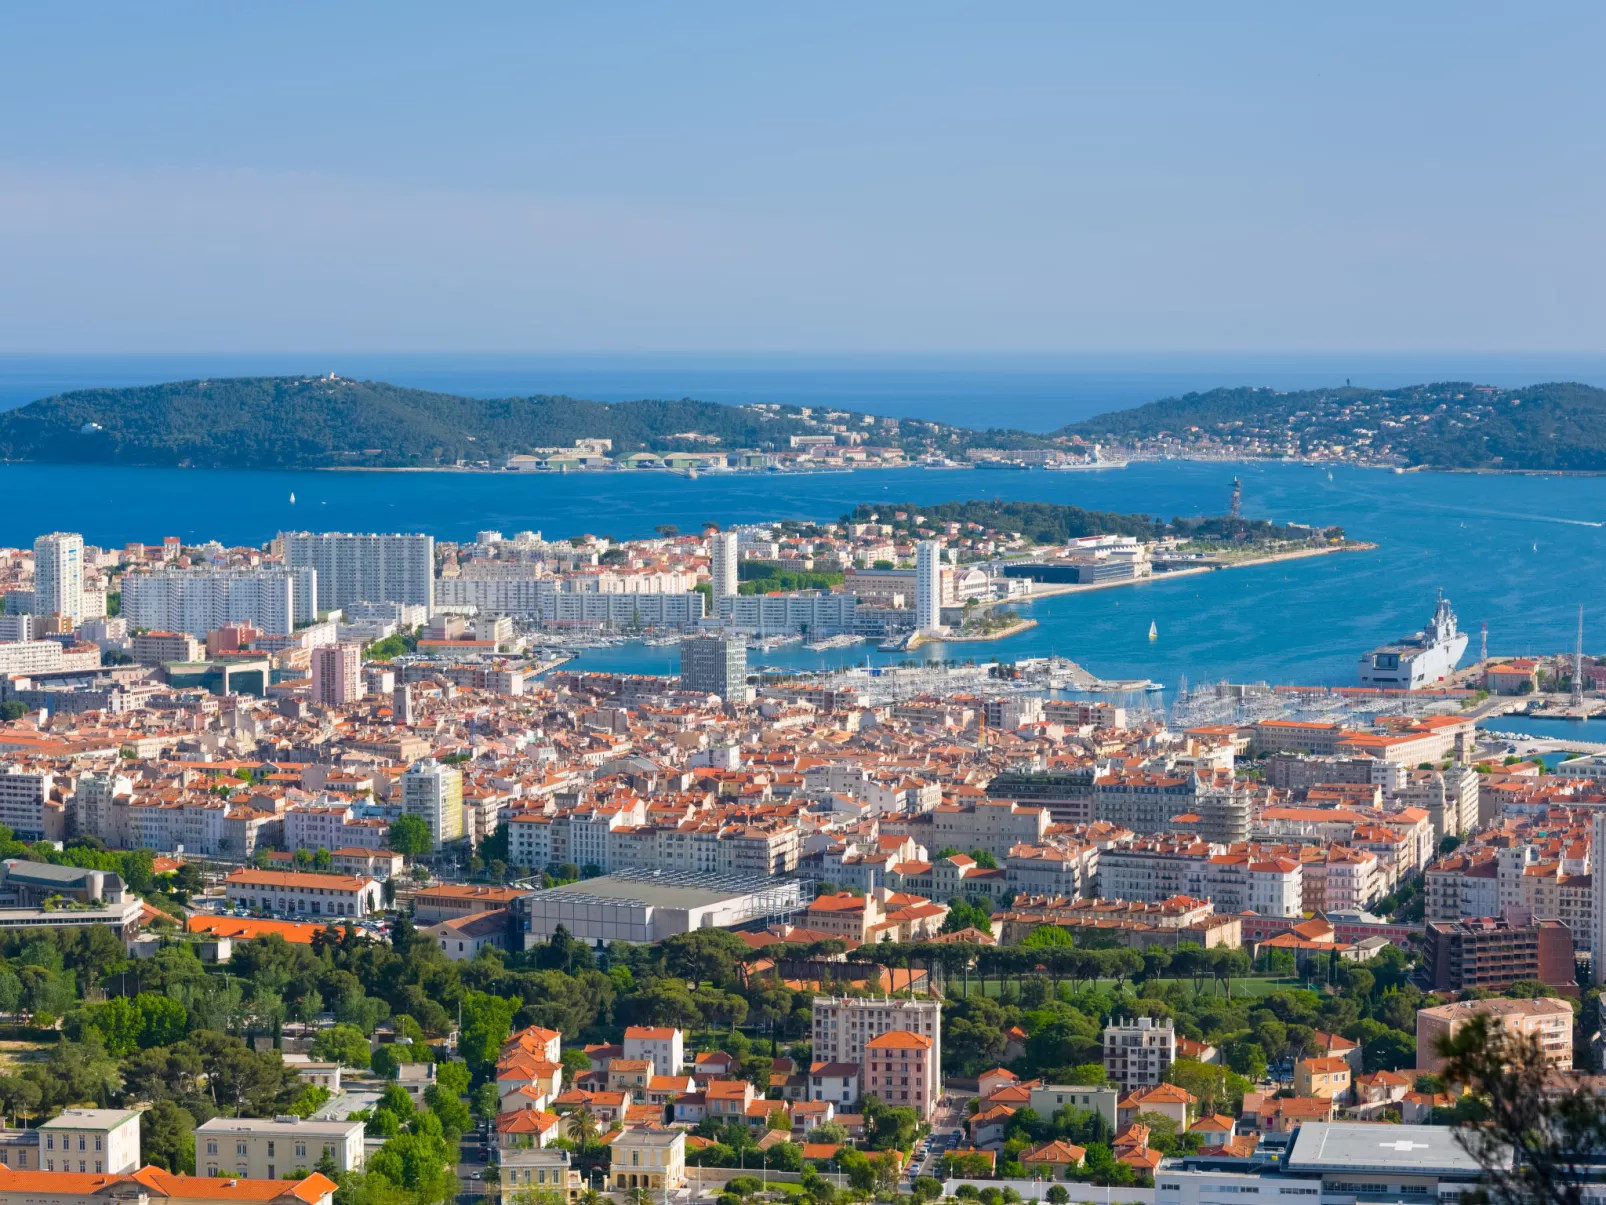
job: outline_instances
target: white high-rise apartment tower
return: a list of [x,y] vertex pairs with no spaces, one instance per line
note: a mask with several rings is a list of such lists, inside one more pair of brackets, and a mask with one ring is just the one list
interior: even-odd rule
[[285,563],[293,568],[309,567],[317,571],[318,605],[327,610],[361,602],[398,602],[433,607],[434,562],[432,536],[420,534],[373,534],[286,532],[280,535]]
[[734,532],[716,532],[711,537],[711,561],[712,595],[715,600],[724,597],[733,597],[739,594],[739,543],[738,534]]
[[1606,857],[1606,811],[1595,811],[1592,820],[1592,861],[1596,869],[1592,877],[1592,907],[1593,949],[1595,953],[1591,960],[1592,978],[1595,985],[1606,984],[1606,876],[1601,865],[1601,860]]
[[457,769],[444,765],[432,758],[424,758],[413,763],[401,776],[403,813],[423,818],[430,831],[433,849],[439,850],[442,845],[463,837],[462,777]]
[[57,532],[39,536],[34,542],[35,583],[33,613],[40,616],[64,615],[75,629],[83,619],[83,592],[84,546],[82,536],[75,533]]
[[941,584],[941,546],[937,541],[919,541],[916,552],[915,613],[915,630],[921,632],[930,632],[938,630],[940,626]]
[[309,622],[316,617],[316,572],[310,568],[292,569],[281,566],[265,566],[252,569],[165,569],[125,574],[122,593],[122,614],[134,627],[187,633],[199,639],[230,623],[247,622],[269,636],[289,635],[298,623]]

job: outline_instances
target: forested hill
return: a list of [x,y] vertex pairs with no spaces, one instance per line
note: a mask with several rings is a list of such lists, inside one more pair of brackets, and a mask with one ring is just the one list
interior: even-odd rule
[[1516,390],[1462,383],[1439,383],[1383,390],[1344,387],[1284,393],[1254,388],[1222,389],[1170,398],[1069,425],[1057,433],[1124,445],[1158,444],[1185,453],[1217,451],[1257,456],[1337,456],[1364,461],[1427,467],[1606,471],[1606,390],[1575,383],[1537,384]]
[[[345,379],[284,377],[197,380],[134,388],[84,390],[41,400],[0,416],[0,458],[29,461],[278,468],[336,466],[401,467],[491,461],[545,447],[565,447],[584,437],[612,439],[615,457],[640,450],[749,449],[769,451],[788,447],[791,434],[816,435],[838,429],[863,432],[866,442],[903,445],[940,439],[958,447],[982,436],[922,422],[890,423],[852,412],[807,412],[790,406],[738,407],[690,400],[601,403],[556,396],[480,399]],[[1028,443],[1047,443],[1040,437],[1021,437]]]

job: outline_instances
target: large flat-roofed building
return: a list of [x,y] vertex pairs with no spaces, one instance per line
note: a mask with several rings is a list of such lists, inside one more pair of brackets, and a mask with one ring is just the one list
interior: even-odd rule
[[1214,1162],[1209,1156],[1185,1156],[1182,1168],[1163,1166],[1155,1171],[1155,1199],[1168,1205],[1211,1205],[1249,1193],[1257,1201],[1274,1201],[1284,1205],[1317,1205],[1321,1202],[1353,1201],[1453,1203],[1478,1187],[1482,1171],[1458,1142],[1454,1127],[1340,1122],[1307,1122],[1300,1126],[1280,1172],[1243,1167],[1232,1170],[1204,1170]]
[[648,944],[699,928],[729,928],[758,919],[790,915],[806,907],[813,892],[811,882],[742,875],[714,875],[685,871],[624,870],[613,874],[527,894],[513,905],[526,948],[546,941],[560,924],[576,939],[589,942],[621,940]]
[[360,1170],[365,1157],[364,1128],[362,1121],[306,1120],[291,1115],[267,1119],[219,1117],[198,1126],[195,1131],[197,1173],[203,1175],[266,1179],[276,1179],[314,1167],[327,1153],[341,1172]]
[[1492,1028],[1500,1028],[1513,1035],[1536,1038],[1548,1063],[1559,1070],[1570,1071],[1573,1065],[1573,1010],[1566,1001],[1553,998],[1534,999],[1493,999],[1461,1002],[1420,1010],[1416,1014],[1417,1055],[1416,1068],[1419,1073],[1438,1074],[1446,1061],[1438,1054],[1439,1045],[1475,1017],[1486,1017]]
[[57,896],[84,904],[97,900],[121,903],[126,893],[122,878],[114,872],[50,864],[20,859],[8,859],[0,863],[0,894],[14,894],[18,904],[34,905]]

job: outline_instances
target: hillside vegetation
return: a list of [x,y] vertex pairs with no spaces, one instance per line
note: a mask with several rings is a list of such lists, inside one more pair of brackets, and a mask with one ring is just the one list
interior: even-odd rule
[[1328,456],[1421,467],[1606,471],[1606,390],[1575,383],[1549,383],[1508,390],[1455,381],[1383,390],[1344,387],[1283,393],[1267,389],[1233,388],[1169,398],[1069,425],[1056,433],[1127,445],[1157,443],[1183,453],[1212,451],[1258,456]]
[[885,420],[850,411],[806,411],[796,406],[731,406],[685,399],[603,403],[558,396],[481,399],[346,379],[292,377],[196,380],[133,388],[85,390],[51,397],[0,415],[0,460],[251,468],[324,467],[414,467],[500,461],[535,449],[571,447],[578,438],[609,438],[615,458],[644,450],[785,450],[792,435],[857,433],[859,439],[918,453],[934,447],[957,451],[974,443],[1007,446],[1045,445],[1048,439],[1016,432],[974,432],[919,420]]
[[397,466],[491,460],[543,446],[566,446],[585,436],[613,439],[615,455],[642,449],[693,445],[669,437],[691,432],[718,437],[721,446],[768,447],[808,428],[798,419],[691,400],[605,404],[551,396],[481,399],[411,389],[383,383],[311,378],[241,378],[179,382],[139,388],[84,390],[38,401],[0,416],[0,456],[14,460],[245,467],[297,467],[339,465]]
[[1264,520],[1232,519],[1226,517],[1174,518],[1168,522],[1150,515],[1091,511],[1073,505],[996,499],[953,501],[934,504],[884,503],[862,505],[843,517],[844,524],[876,520],[911,538],[936,538],[947,523],[957,523],[965,530],[1006,535],[1018,534],[1034,544],[1051,545],[1091,536],[1122,535],[1152,541],[1170,536],[1206,540],[1241,540],[1304,539],[1309,531],[1296,532]]

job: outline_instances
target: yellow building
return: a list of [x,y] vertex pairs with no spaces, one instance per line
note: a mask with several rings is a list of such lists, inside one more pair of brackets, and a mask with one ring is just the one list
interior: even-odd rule
[[1348,1061],[1342,1058],[1326,1056],[1299,1061],[1296,1065],[1294,1083],[1296,1096],[1341,1101],[1350,1091],[1352,1070]]
[[684,1155],[685,1147],[685,1131],[643,1127],[626,1129],[615,1138],[610,1147],[610,1181],[613,1189],[645,1188],[655,1190],[683,1188],[686,1183]]

